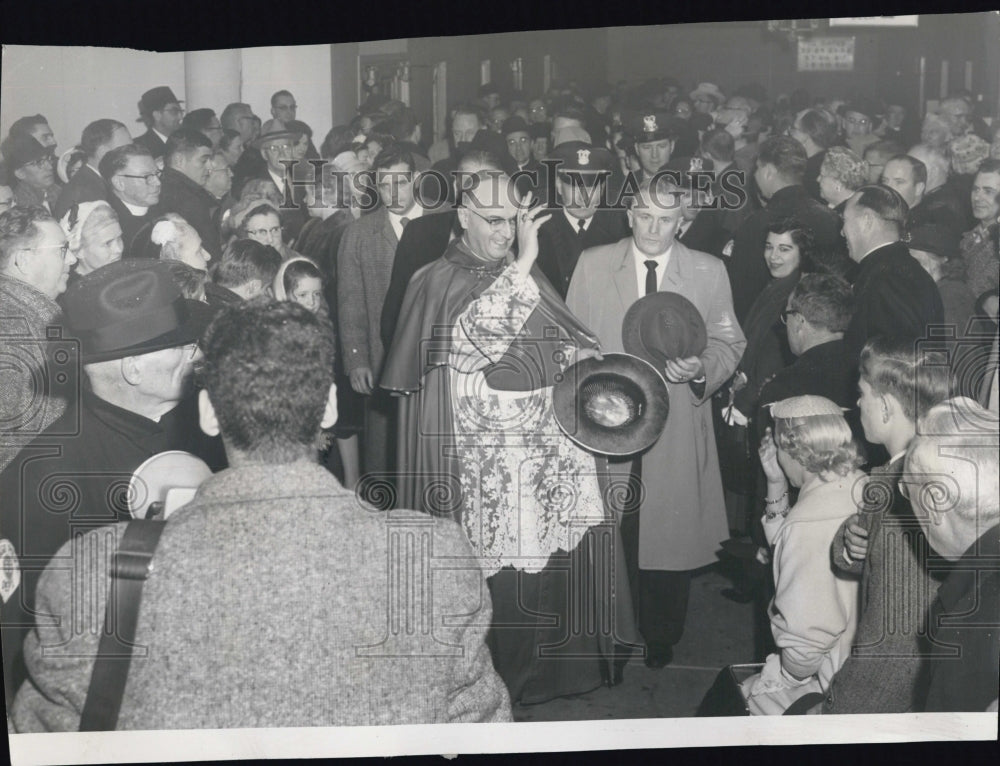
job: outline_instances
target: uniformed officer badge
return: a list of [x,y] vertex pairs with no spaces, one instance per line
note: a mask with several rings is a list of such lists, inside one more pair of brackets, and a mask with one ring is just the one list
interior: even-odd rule
[[589,165],[590,157],[590,150],[586,149],[580,149],[577,152],[578,165],[585,166]]
[[689,172],[699,172],[703,170],[703,159],[699,157],[691,157]]
[[643,117],[644,127],[644,132],[654,132],[658,130],[656,115],[647,115]]
[[18,559],[13,544],[8,540],[0,538],[0,598],[5,604],[17,589],[20,583],[21,574]]

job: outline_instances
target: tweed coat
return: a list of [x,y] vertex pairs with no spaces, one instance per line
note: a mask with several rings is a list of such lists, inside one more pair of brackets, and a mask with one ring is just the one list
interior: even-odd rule
[[[510,721],[509,695],[494,669],[484,640],[492,612],[488,591],[462,532],[454,522],[409,511],[380,512],[358,503],[323,467],[303,461],[282,465],[249,464],[211,476],[191,503],[170,516],[154,557],[154,569],[145,584],[135,641],[146,653],[133,656],[117,728],[121,729],[228,728]],[[76,557],[75,567],[49,568],[40,580],[37,603],[42,612],[63,617],[60,623],[36,628],[25,642],[30,676],[15,700],[13,722],[19,732],[76,730],[84,703],[105,609],[105,580],[95,561],[104,561],[124,525],[92,531],[79,548],[62,552]],[[74,569],[94,576],[73,578]]]
[[[721,260],[675,242],[659,289],[679,293],[695,304],[705,321],[709,343],[701,356],[707,381],[700,395],[688,384],[667,384],[670,400],[669,416],[662,437],[641,457],[645,495],[640,508],[639,566],[643,569],[681,571],[712,564],[720,542],[729,536],[712,420],[710,397],[734,373],[747,341],[734,317],[728,276]],[[622,324],[627,308],[639,298],[631,238],[582,252],[568,290],[567,305],[600,339],[602,352],[622,352]]]

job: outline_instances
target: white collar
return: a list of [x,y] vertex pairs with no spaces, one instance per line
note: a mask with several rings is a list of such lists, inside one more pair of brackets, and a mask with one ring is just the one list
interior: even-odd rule
[[387,211],[390,220],[394,222],[398,222],[405,217],[408,222],[420,217],[424,211],[422,207],[417,203],[415,202],[405,214],[401,214],[391,211]]
[[146,215],[149,209],[149,207],[140,206],[129,203],[123,199],[119,198],[125,207],[134,215],[140,217]]
[[268,165],[267,170],[269,175],[279,190],[284,190],[284,182],[285,180],[283,175],[276,175]]
[[592,215],[587,218],[578,218],[572,215],[563,207],[563,212],[567,220],[570,224],[573,230],[577,233],[580,229],[580,221],[584,222],[582,227],[584,231],[588,230],[593,221],[594,216]]
[[154,128],[151,128],[152,132],[153,132],[160,138],[163,143],[167,142],[168,138],[167,136],[161,133]]

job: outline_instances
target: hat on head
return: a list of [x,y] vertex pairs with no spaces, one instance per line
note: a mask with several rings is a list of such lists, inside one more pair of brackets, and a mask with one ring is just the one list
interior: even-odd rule
[[[285,129],[283,126],[279,128],[272,124],[272,129],[268,131],[262,129],[262,133],[253,143],[253,147],[260,150],[273,140],[282,140],[287,139],[297,141],[300,136],[293,131]],[[274,123],[279,121],[269,119],[268,123]]]
[[602,147],[595,147],[588,142],[578,141],[567,141],[560,144],[549,153],[549,159],[554,159],[559,161],[557,168],[558,173],[585,176],[605,175],[611,173],[615,166],[615,159],[611,152]]
[[846,410],[825,397],[813,395],[803,395],[782,400],[768,405],[773,419],[780,419],[799,418],[836,415],[841,417]]
[[725,96],[716,84],[705,82],[699,84],[689,95],[693,100],[701,96],[706,96],[712,98],[718,105],[725,101]]
[[681,185],[686,186],[690,186],[692,182],[691,173],[701,172],[714,171],[714,164],[712,159],[695,156],[682,157],[673,157],[663,166],[662,170],[670,171],[674,174]]
[[647,362],[629,354],[608,353],[601,359],[591,357],[569,367],[553,388],[552,396],[554,416],[561,430],[572,440],[588,451],[608,455],[629,455],[647,449],[659,438],[665,425],[669,408],[669,398],[666,384],[662,376]]
[[628,309],[623,322],[622,337],[624,350],[649,362],[658,370],[664,369],[667,360],[701,355],[707,346],[707,332],[703,318],[696,308],[687,298],[675,292],[661,291],[644,296]]
[[45,147],[33,137],[17,134],[8,136],[0,145],[0,150],[11,173],[30,163],[47,156],[52,155],[51,149]]
[[530,133],[528,123],[521,117],[517,115],[514,115],[503,122],[501,130],[501,133],[505,136],[515,132],[523,132]]
[[287,126],[282,121],[275,118],[271,118],[264,122],[261,127],[262,134],[285,131]]
[[552,145],[549,149],[553,149],[563,143],[570,142],[583,142],[589,144],[592,142],[590,134],[585,130],[573,125],[569,125],[556,130],[552,138]]
[[853,100],[845,106],[845,114],[848,112],[854,112],[868,117],[874,121],[875,117],[882,111],[876,102],[868,98],[861,97]]
[[139,103],[139,110],[140,114],[148,114],[154,111],[161,111],[167,104],[174,103],[184,103],[178,99],[170,88],[166,86],[158,86],[143,93]]
[[985,141],[974,133],[970,133],[950,141],[949,145],[952,168],[957,174],[969,174],[976,173],[981,163],[990,155],[990,144]]
[[947,226],[936,224],[923,224],[914,227],[910,230],[906,243],[910,249],[928,252],[949,259],[956,258],[959,254],[960,235]]
[[636,144],[664,140],[664,139],[675,140],[680,133],[676,118],[671,117],[667,112],[646,112],[630,115],[625,122],[625,131]]
[[206,303],[183,298],[166,263],[141,259],[113,262],[83,276],[69,287],[62,298],[66,321],[72,336],[80,339],[83,364],[92,363],[149,353],[198,341],[215,313]]
[[83,230],[90,215],[99,209],[104,209],[116,220],[118,219],[108,202],[104,200],[97,200],[84,202],[72,205],[59,222],[67,237],[70,250],[75,253],[80,250]]

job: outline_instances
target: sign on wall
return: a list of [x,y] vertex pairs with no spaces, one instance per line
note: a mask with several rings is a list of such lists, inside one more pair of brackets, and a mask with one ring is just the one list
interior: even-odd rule
[[835,37],[824,37],[798,38],[798,71],[853,71],[854,65],[855,40],[853,36],[839,36]]

